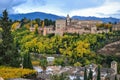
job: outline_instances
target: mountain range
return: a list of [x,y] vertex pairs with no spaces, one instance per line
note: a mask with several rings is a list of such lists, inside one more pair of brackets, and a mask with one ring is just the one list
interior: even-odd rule
[[[33,19],[39,18],[43,20],[44,19],[49,19],[54,20],[61,19],[65,19],[65,16],[59,16],[54,14],[50,14],[41,12],[31,12],[33,13],[19,14],[10,14],[9,17],[10,19],[15,20],[20,20],[24,18]],[[91,17],[77,16],[73,16],[70,18],[74,19],[83,20],[100,20],[104,22],[112,22],[112,23],[116,22],[120,22],[120,19],[110,17],[106,18],[93,17],[89,16]],[[1,13],[0,15],[1,17]]]

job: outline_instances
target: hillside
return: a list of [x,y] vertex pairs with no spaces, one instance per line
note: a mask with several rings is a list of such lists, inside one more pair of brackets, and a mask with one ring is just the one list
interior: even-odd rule
[[106,45],[101,49],[97,52],[101,54],[105,54],[110,55],[108,54],[115,55],[120,55],[120,40]]
[[[43,20],[44,19],[49,19],[54,20],[64,18],[63,16],[59,16],[52,14],[40,12],[31,12],[33,13],[20,14],[10,14],[9,17],[10,19],[15,20],[20,20],[24,18],[33,19],[39,18]],[[0,14],[0,16],[1,16],[1,15]]]
[[[11,14],[9,15],[10,19],[15,20],[20,20],[24,18],[25,17],[29,19],[35,19],[36,18],[45,19],[45,18],[53,20],[62,19],[63,19],[67,16],[60,16],[53,14],[46,13],[42,12],[31,12],[33,13],[19,14]],[[72,19],[85,20],[100,20],[104,22],[110,22],[115,23],[116,22],[120,22],[120,19],[113,18],[111,17],[105,18],[91,17],[77,16],[72,16]],[[0,15],[1,17],[1,13]]]
[[88,16],[90,17],[78,16],[74,16],[71,18],[81,20],[100,20],[106,23],[107,22],[112,22],[112,23],[116,22],[120,22],[120,19],[110,17],[106,18],[102,18],[94,17]]

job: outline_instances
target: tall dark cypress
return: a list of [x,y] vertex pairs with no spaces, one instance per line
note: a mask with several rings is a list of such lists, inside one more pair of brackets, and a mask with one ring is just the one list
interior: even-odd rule
[[36,26],[35,29],[34,34],[37,35],[39,34],[38,29]]
[[97,76],[97,80],[101,80],[100,75],[100,66],[98,66],[98,71]]
[[87,71],[85,66],[84,76],[84,80],[87,80]]
[[25,53],[24,56],[23,64],[23,68],[33,69],[32,62],[31,63],[30,53]]
[[3,13],[3,15],[0,19],[0,27],[1,27],[3,31],[2,32],[2,40],[3,40],[1,45],[0,46],[0,65],[5,65],[9,66],[18,67],[19,65],[19,58],[20,56],[18,52],[15,43],[14,45],[14,40],[12,35],[11,32],[11,28],[12,22],[9,20],[7,10],[4,10]]
[[91,69],[90,68],[89,77],[88,75],[88,80],[92,80],[93,78],[93,73]]
[[119,80],[117,78],[117,75],[115,75],[115,80]]

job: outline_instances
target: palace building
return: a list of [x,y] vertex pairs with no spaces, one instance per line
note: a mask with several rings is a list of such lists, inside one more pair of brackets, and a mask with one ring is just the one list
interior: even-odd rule
[[[97,24],[102,24],[103,22],[99,20],[82,20],[72,19],[68,16],[70,15],[67,15],[66,19],[59,19],[55,21],[55,26],[52,25],[50,26],[39,27],[38,30],[38,32],[43,34],[44,36],[48,34],[50,34],[61,35],[61,36],[66,33],[70,33],[85,34],[89,34],[104,33],[102,32],[107,33],[109,32],[109,29],[102,29],[98,30],[97,28]],[[118,24],[115,25],[114,24],[112,29],[114,30],[116,30],[120,29],[120,25]],[[30,31],[34,31],[36,29],[31,27],[30,30]]]

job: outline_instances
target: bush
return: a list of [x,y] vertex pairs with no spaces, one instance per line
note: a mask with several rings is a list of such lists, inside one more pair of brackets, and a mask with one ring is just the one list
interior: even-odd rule
[[35,66],[39,66],[40,62],[38,61],[32,61],[32,65]]
[[40,59],[40,65],[44,71],[45,70],[46,70],[48,63],[46,59],[42,59],[41,61]]
[[58,58],[54,60],[54,65],[58,65],[65,66],[64,59],[62,58]]
[[0,67],[0,76],[5,79],[14,78],[35,78],[36,77],[36,73],[38,73],[34,70],[26,69],[19,68],[7,67],[2,67],[4,66]]
[[82,65],[81,63],[77,62],[73,65],[76,67],[78,67]]

